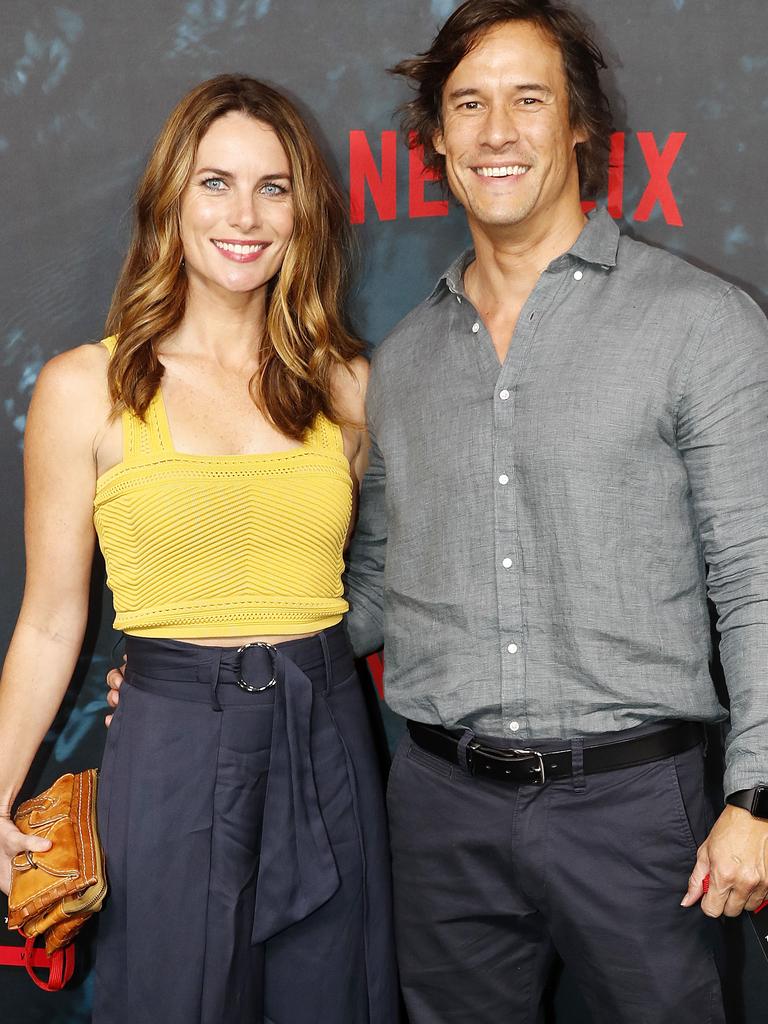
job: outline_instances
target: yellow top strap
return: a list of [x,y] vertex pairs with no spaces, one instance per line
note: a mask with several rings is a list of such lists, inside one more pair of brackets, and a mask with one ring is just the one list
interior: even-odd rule
[[[148,407],[143,420],[127,409],[123,411],[121,417],[123,440],[123,460],[171,450],[166,423],[158,408],[160,396],[158,390]],[[118,340],[114,335],[100,341],[112,357]]]

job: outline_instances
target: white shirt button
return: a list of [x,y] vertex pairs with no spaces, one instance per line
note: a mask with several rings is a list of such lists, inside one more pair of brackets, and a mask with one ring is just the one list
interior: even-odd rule
[[580,270],[576,270],[573,275],[574,279],[578,281],[582,280],[583,276],[583,272]]
[[519,722],[515,721],[513,721],[509,723],[509,729],[514,732],[518,731],[520,727]]
[[478,333],[480,326],[479,322],[475,321],[477,322],[474,322],[471,329],[473,334],[474,333]]
[[506,485],[509,481],[509,477],[505,474],[501,474],[498,479],[498,482],[502,485]]
[[510,396],[510,392],[506,389],[502,389],[499,393],[499,396],[502,401],[508,400]]
[[514,654],[518,651],[518,647],[515,643],[512,643],[508,644],[507,649],[509,653]]
[[511,568],[513,564],[512,559],[507,557],[502,560],[502,566],[507,569]]

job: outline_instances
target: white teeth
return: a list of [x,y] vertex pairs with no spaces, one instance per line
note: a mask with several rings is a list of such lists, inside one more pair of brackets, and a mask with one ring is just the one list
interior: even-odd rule
[[214,240],[214,243],[217,248],[236,254],[251,254],[262,250],[266,247],[265,243],[250,244],[228,243]]
[[481,176],[488,177],[495,177],[518,176],[525,174],[530,168],[524,165],[511,165],[504,167],[495,166],[487,167],[479,166],[474,168],[475,172]]

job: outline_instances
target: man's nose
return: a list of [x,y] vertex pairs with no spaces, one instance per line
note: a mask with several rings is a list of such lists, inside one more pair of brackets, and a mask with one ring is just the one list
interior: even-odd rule
[[479,140],[484,144],[495,149],[503,149],[507,144],[518,142],[520,135],[516,114],[504,104],[490,105],[486,114]]

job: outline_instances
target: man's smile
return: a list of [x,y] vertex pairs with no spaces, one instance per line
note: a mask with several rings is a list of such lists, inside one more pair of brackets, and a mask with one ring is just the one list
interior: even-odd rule
[[483,165],[472,167],[473,172],[482,177],[495,177],[522,176],[530,170],[530,165],[514,164],[502,166]]

